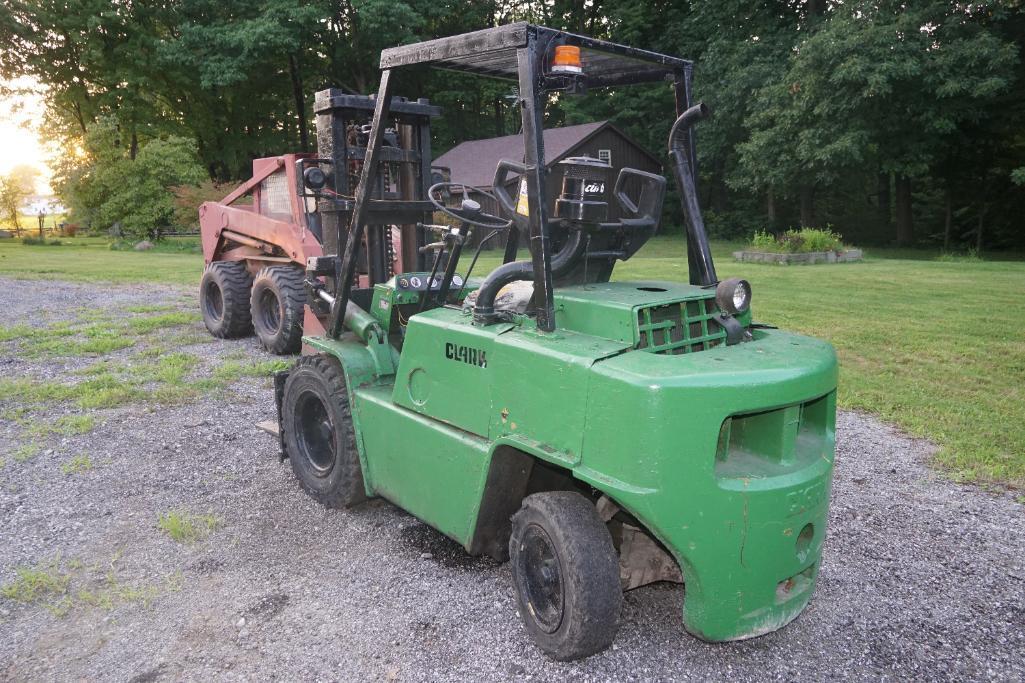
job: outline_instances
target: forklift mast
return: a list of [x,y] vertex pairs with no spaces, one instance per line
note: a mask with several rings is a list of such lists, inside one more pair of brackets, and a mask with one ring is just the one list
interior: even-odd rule
[[[425,240],[416,225],[429,220],[432,208],[426,199],[431,180],[431,158],[430,119],[439,115],[441,110],[424,99],[412,101],[402,97],[392,97],[387,108],[387,115],[380,120],[380,133],[375,157],[377,170],[363,192],[372,200],[385,201],[387,212],[382,212],[379,204],[370,205],[360,232],[366,237],[353,271],[348,274],[349,284],[365,292],[399,272],[423,269],[423,256],[419,251]],[[318,158],[300,160],[301,178],[314,166],[324,173],[325,188],[312,192],[300,182],[299,193],[309,205],[316,201],[317,212],[308,211],[307,220],[319,218],[324,254],[338,254],[346,243],[356,205],[356,190],[368,158],[368,141],[373,137],[370,122],[376,103],[373,97],[348,94],[335,89],[317,92],[315,101]],[[325,274],[329,287],[336,288],[337,271]]]

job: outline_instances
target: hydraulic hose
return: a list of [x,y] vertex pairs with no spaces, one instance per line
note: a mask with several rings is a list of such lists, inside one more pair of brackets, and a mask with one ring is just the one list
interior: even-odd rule
[[673,164],[674,175],[680,192],[688,243],[689,278],[691,284],[702,286],[712,285],[718,282],[711,254],[706,231],[698,200],[690,143],[690,129],[693,124],[707,117],[710,113],[708,107],[701,102],[682,112],[672,127],[669,139],[669,151]]

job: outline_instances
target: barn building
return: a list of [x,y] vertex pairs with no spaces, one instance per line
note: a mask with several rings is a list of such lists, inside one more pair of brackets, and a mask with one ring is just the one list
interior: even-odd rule
[[[552,208],[561,189],[562,173],[558,162],[568,157],[586,156],[609,161],[613,170],[610,178],[614,182],[621,168],[628,167],[652,173],[662,174],[662,166],[658,159],[646,151],[633,140],[607,121],[589,123],[548,129],[544,130],[544,145],[548,172],[547,195]],[[523,161],[523,140],[520,134],[500,137],[463,142],[435,159],[432,167],[448,169],[452,182],[490,190],[499,160],[504,159]],[[501,215],[497,203],[487,197],[470,195],[480,202],[484,211],[494,215]],[[618,220],[621,215],[615,202],[610,200],[609,220]],[[517,179],[512,178],[507,188],[511,196],[516,196]],[[497,247],[502,245],[503,241],[495,240],[487,246]]]

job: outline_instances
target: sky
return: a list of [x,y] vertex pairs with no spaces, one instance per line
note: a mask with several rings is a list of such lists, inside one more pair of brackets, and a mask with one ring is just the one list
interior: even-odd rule
[[35,121],[41,120],[43,109],[43,95],[37,83],[29,78],[20,78],[13,81],[5,81],[2,85],[13,88],[32,88],[36,91],[30,95],[6,97],[0,94],[0,174],[9,172],[15,165],[26,164],[39,168],[40,173],[36,190],[40,194],[50,194],[49,181],[51,172],[46,163],[48,154],[33,125]]

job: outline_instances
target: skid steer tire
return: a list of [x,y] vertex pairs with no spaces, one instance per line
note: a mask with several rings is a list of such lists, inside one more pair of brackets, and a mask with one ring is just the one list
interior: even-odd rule
[[250,292],[253,281],[243,261],[219,261],[208,265],[201,280],[200,289],[200,307],[204,324],[212,335],[219,338],[235,338],[247,336],[252,333],[252,324],[250,312]]
[[528,633],[540,649],[556,660],[565,661],[587,657],[610,646],[617,631],[622,598],[618,559],[610,533],[590,501],[578,493],[567,491],[555,491],[533,494],[524,499],[521,509],[513,516],[510,543],[510,561],[519,612]]
[[304,287],[304,273],[299,268],[291,266],[274,266],[262,269],[257,275],[252,286],[250,304],[252,320],[256,335],[267,350],[278,355],[294,354],[300,351],[306,298]]
[[289,374],[283,391],[281,427],[285,451],[301,488],[328,508],[348,507],[366,500],[363,476],[357,450],[346,384],[341,366],[335,357],[320,354],[301,357]]

